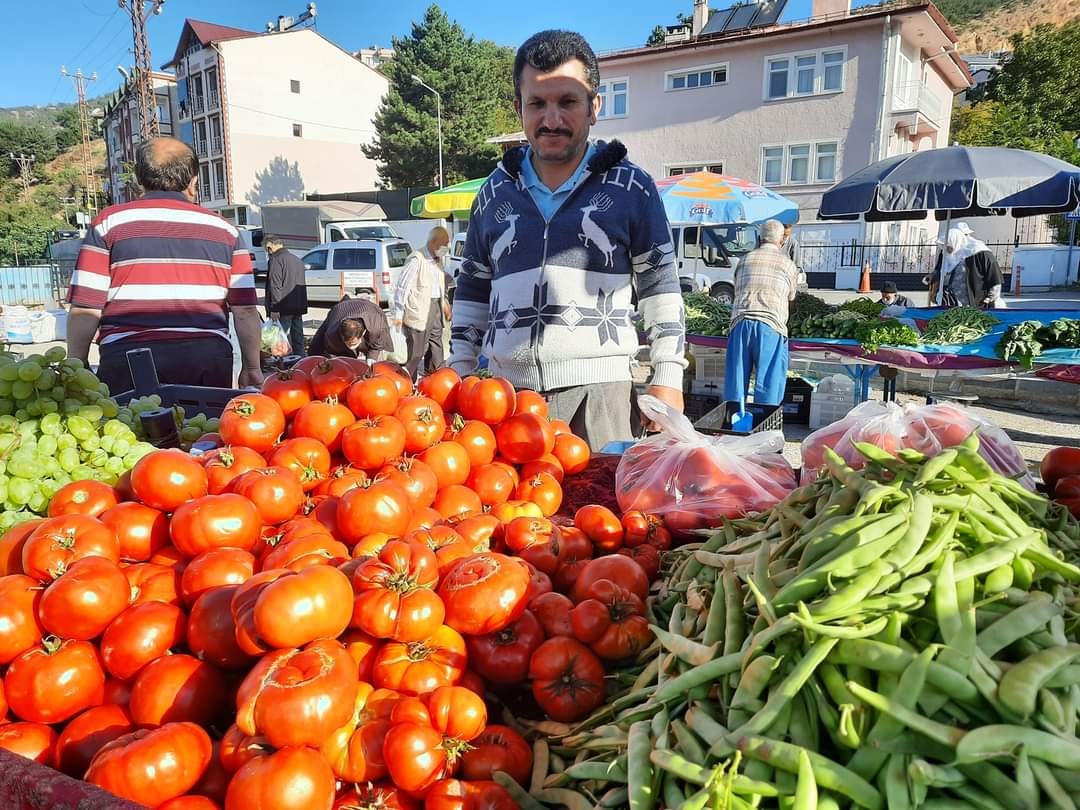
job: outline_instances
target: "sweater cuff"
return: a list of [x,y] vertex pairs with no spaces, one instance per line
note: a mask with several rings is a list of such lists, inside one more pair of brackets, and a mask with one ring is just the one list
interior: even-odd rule
[[677,361],[667,361],[659,363],[655,366],[654,372],[648,384],[667,387],[682,391],[683,389],[683,379],[684,369],[683,364]]

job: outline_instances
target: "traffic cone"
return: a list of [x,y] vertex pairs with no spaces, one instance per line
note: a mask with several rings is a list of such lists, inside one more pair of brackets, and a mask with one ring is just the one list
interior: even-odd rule
[[870,278],[871,274],[871,267],[868,262],[863,265],[858,293],[869,293],[872,291]]

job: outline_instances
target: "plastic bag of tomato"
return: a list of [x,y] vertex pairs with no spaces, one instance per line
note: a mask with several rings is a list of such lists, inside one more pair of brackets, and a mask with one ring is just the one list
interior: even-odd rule
[[72,483],[56,494],[46,518],[22,524],[0,538],[0,718],[0,746],[144,805],[175,810],[517,807],[514,794],[530,781],[533,751],[494,694],[515,693],[532,714],[570,723],[607,700],[611,668],[643,658],[653,642],[644,604],[671,537],[659,519],[634,511],[620,517],[601,505],[583,505],[566,526],[548,520],[560,508],[562,478],[588,465],[588,448],[563,425],[548,419],[543,398],[494,378],[466,378],[445,370],[424,379],[416,391],[396,367],[308,357],[299,368],[268,378],[262,393],[234,398],[221,418],[219,446],[199,458],[170,449],[147,454],[115,488],[92,480]]

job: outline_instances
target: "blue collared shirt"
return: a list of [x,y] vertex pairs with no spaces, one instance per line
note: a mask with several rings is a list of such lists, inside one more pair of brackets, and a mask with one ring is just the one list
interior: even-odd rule
[[528,147],[521,167],[521,174],[524,184],[545,220],[549,221],[569,195],[580,182],[590,160],[596,150],[595,143],[589,142],[585,155],[573,173],[559,188],[552,190],[539,178],[531,162],[531,147]]

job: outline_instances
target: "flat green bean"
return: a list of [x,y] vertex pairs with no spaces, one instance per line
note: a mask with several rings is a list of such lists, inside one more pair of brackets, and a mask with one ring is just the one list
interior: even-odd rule
[[1071,644],[1064,647],[1052,647],[1041,651],[1019,663],[1003,675],[998,688],[998,697],[1002,704],[1016,714],[1024,718],[1029,717],[1035,710],[1039,690],[1058,672],[1064,669],[1080,656],[1080,645]]
[[1025,746],[1030,757],[1061,768],[1076,770],[1080,769],[1080,741],[1023,726],[998,724],[979,727],[965,733],[956,745],[956,757],[958,762],[972,762],[999,756],[1007,756],[1020,746]]

